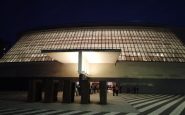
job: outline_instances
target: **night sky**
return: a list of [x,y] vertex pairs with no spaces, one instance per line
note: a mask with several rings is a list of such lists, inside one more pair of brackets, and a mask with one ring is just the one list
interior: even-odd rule
[[17,39],[19,34],[28,30],[46,27],[53,27],[67,25],[84,25],[89,24],[94,25],[112,25],[121,24],[119,25],[131,23],[136,24],[151,24],[162,25],[171,27],[184,28],[185,26],[185,1],[181,0],[172,0],[174,1],[168,0],[119,0],[121,1],[113,0],[112,1],[106,0],[47,0],[1,0],[0,3],[0,40],[10,43],[14,43]]

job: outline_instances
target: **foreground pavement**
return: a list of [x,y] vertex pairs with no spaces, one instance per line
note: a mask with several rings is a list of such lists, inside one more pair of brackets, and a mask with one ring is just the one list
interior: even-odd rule
[[100,105],[98,104],[99,96],[98,94],[91,95],[91,104],[79,104],[80,97],[78,96],[75,97],[75,103],[71,104],[67,104],[61,103],[61,99],[62,99],[61,95],[59,92],[58,99],[59,101],[55,103],[44,103],[40,102],[34,103],[30,103],[26,102],[26,93],[24,92],[0,92],[0,115],[139,115],[146,115],[144,114],[156,115],[160,114],[165,115],[185,115],[185,96],[179,95],[172,95],[140,94],[119,94],[119,96],[113,96],[110,94],[108,94],[108,104],[106,105]]

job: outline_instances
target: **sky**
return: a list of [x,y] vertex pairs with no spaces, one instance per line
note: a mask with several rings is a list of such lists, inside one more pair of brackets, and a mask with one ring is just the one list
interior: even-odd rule
[[95,25],[108,25],[133,23],[134,24],[150,24],[163,25],[171,27],[180,27],[185,28],[185,1],[181,0],[1,0],[0,3],[0,40],[11,43],[15,43],[18,38],[19,34],[29,30],[34,29],[46,27],[53,27],[67,25],[84,25],[88,24]]

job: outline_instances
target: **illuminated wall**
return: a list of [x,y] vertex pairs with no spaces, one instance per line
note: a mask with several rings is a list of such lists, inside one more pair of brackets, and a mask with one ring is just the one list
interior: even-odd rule
[[[104,64],[90,64],[88,77],[92,79],[101,78],[116,78],[114,79],[121,78],[142,78],[149,79],[153,78],[158,79],[184,79],[185,81],[185,70],[184,72],[185,64],[183,63],[173,63],[153,62],[146,62],[148,63],[142,62],[120,62],[115,65],[115,64],[108,63]],[[1,63],[0,66],[0,78],[3,77],[13,77],[11,78],[20,77],[36,77],[40,78],[45,77],[58,77],[77,78],[77,80],[79,76],[78,71],[78,65],[76,64],[63,64],[59,62],[55,61],[53,62],[40,62],[10,63]]]
[[92,78],[96,77],[105,78],[147,78],[168,79],[166,78],[173,79],[185,79],[185,70],[184,72],[185,64],[183,63],[171,63],[153,62],[149,62],[145,63],[141,62],[120,62],[115,65],[116,64],[91,64],[90,67],[90,71],[88,76]]
[[150,61],[185,62],[185,48],[180,40],[171,32],[168,29],[155,27],[124,27],[82,27],[72,28],[54,29],[42,31],[32,32],[23,35],[17,43],[10,49],[6,55],[4,55],[0,62],[14,62],[47,61],[54,61],[50,57],[46,55],[41,53],[41,50],[78,49],[121,49],[122,51],[118,59],[120,61]]

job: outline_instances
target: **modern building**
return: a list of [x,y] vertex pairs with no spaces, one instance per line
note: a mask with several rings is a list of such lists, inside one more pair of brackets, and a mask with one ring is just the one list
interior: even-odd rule
[[129,26],[98,26],[94,27],[78,27],[62,28],[25,32],[14,46],[0,59],[0,76],[3,78],[10,78],[15,79],[20,78],[29,79],[30,83],[28,96],[30,100],[40,100],[33,96],[39,93],[39,84],[45,84],[45,100],[51,102],[55,94],[58,80],[63,81],[64,87],[64,97],[63,101],[70,102],[73,100],[71,96],[69,96],[74,89],[69,87],[74,87],[73,81],[77,81],[80,80],[81,88],[83,89],[82,94],[82,103],[87,103],[89,94],[87,94],[89,85],[89,81],[100,81],[100,102],[105,103],[107,99],[104,99],[106,91],[106,81],[113,81],[117,83],[121,86],[123,92],[128,92],[132,93],[135,89],[139,90],[139,93],[160,93],[185,94],[185,48],[183,44],[174,33],[167,28],[159,27]]

